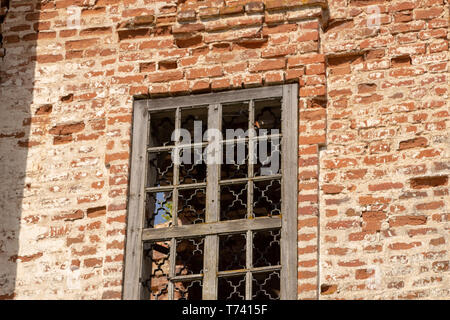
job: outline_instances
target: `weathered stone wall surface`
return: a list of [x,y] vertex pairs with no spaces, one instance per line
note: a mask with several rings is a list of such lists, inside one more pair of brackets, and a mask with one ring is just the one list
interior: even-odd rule
[[[0,180],[0,298],[27,298],[114,299],[121,297],[122,287],[131,122],[133,98],[183,95],[296,82],[300,83],[299,100],[299,298],[449,298],[449,211],[448,178],[450,171],[448,80],[449,70],[448,33],[449,13],[448,0],[387,1],[375,0],[302,0],[231,1],[221,0],[77,0],[45,1],[12,1],[1,30],[5,55],[0,61]],[[379,25],[371,16],[377,9],[380,14]]]

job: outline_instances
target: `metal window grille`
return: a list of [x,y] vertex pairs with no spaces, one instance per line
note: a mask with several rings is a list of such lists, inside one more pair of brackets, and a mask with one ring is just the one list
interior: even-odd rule
[[[287,85],[181,97],[141,100],[134,102],[133,131],[124,286],[124,299],[213,299],[236,300],[273,299],[297,299],[297,223],[298,85]],[[218,129],[224,134],[219,144],[222,148],[211,148],[211,139],[207,141],[172,141],[172,132],[177,129],[185,129],[194,136],[201,127],[201,135],[208,129]],[[265,143],[267,155],[279,157],[280,165],[267,170],[272,160],[262,157],[259,151]],[[227,139],[226,129],[247,129],[248,134]],[[223,162],[204,162],[206,156],[211,153]],[[191,162],[172,161],[177,154],[180,158],[190,154]],[[235,157],[238,148],[243,148],[246,156],[241,160]],[[193,121],[201,121],[201,126],[195,129]],[[271,129],[278,129],[275,135]]]

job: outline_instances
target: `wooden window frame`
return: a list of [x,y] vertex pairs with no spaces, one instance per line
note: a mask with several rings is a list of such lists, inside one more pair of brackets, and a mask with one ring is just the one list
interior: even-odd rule
[[[171,239],[174,243],[176,237],[205,236],[204,258],[208,265],[203,274],[203,300],[217,299],[218,253],[219,234],[241,231],[251,235],[252,230],[261,230],[273,228],[281,228],[281,243],[280,300],[296,300],[298,283],[297,274],[297,247],[298,151],[298,84],[287,84],[276,86],[238,90],[233,91],[176,97],[140,100],[134,100],[133,108],[132,144],[126,239],[123,299],[132,300],[145,298],[144,288],[140,281],[146,266],[143,266],[143,241]],[[216,124],[220,123],[221,106],[226,103],[258,100],[268,98],[282,98],[282,117],[281,162],[282,167],[281,178],[281,188],[282,204],[280,216],[226,221],[219,221],[218,201],[211,201],[211,194],[218,193],[218,183],[208,183],[219,179],[219,165],[208,165],[206,186],[207,190],[206,223],[171,227],[162,229],[144,229],[144,201],[146,190],[145,182],[150,126],[150,112],[172,109],[179,110],[184,107],[208,106],[208,128],[211,123]],[[246,298],[248,298],[249,279],[247,275]],[[175,254],[175,246],[172,242],[170,255]],[[249,249],[249,240],[247,235],[247,249]],[[247,273],[253,270],[247,269]]]

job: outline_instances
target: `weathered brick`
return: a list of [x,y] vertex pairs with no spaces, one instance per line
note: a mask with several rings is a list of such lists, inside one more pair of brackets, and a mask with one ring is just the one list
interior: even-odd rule
[[434,187],[439,186],[447,185],[448,181],[448,176],[430,176],[426,177],[422,177],[414,178],[410,180],[411,186],[414,189],[418,189]]

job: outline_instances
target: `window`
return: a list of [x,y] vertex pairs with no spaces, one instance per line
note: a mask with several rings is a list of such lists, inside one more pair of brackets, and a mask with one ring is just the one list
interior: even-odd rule
[[224,299],[239,300],[274,299],[297,299],[297,227],[298,85],[288,85],[179,97],[135,101],[134,108],[131,168],[125,265],[124,299]]

